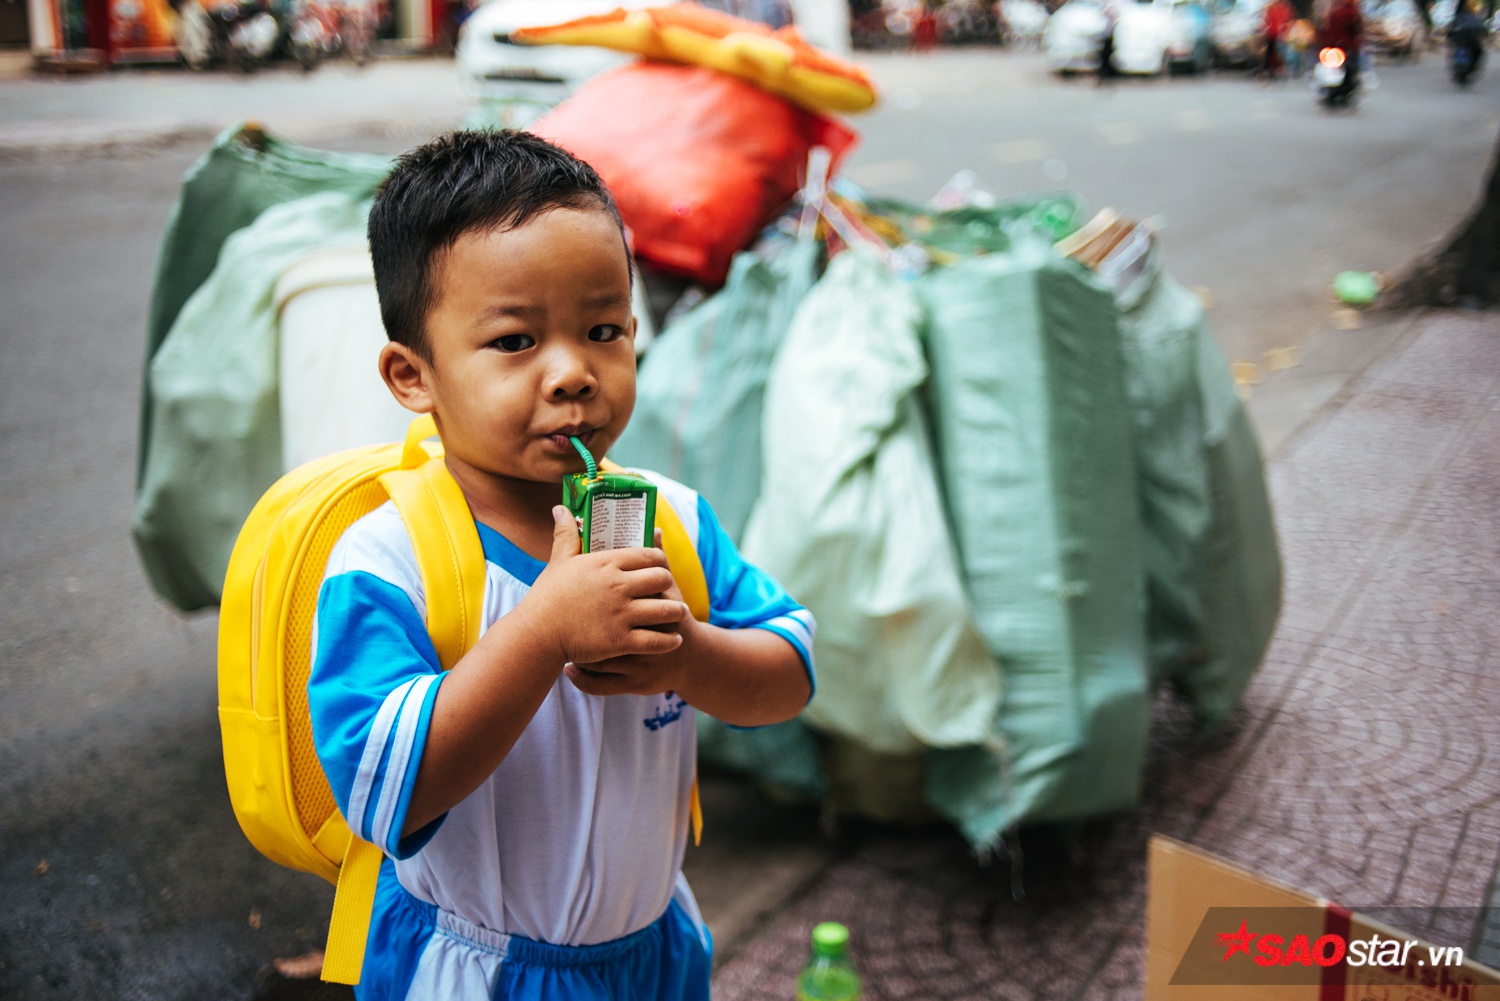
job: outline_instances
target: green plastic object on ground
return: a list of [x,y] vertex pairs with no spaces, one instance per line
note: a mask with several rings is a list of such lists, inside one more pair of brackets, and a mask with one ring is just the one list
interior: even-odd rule
[[1199,298],[1163,272],[1154,241],[1139,276],[1118,292],[1125,379],[1130,394],[1147,572],[1147,628],[1154,681],[1170,681],[1186,693],[1204,730],[1220,725],[1238,702],[1271,642],[1280,608],[1282,565],[1258,441],[1222,356],[1207,327]]
[[1115,304],[1111,292],[1092,272],[1058,257],[1045,237],[1018,237],[1008,253],[983,255],[926,273],[916,284],[927,312],[927,347],[934,377],[930,392],[942,480],[976,622],[1003,673],[1005,697],[990,745],[934,751],[929,760],[928,798],[978,846],[994,845],[1004,830],[1023,821],[1081,819],[1133,806],[1139,798],[1149,719],[1150,683],[1145,653],[1142,539]]
[[835,922],[821,922],[813,928],[811,936],[811,954],[808,962],[798,977],[795,997],[797,1001],[858,1001],[861,993],[860,979],[848,955],[849,932],[846,926]]
[[[342,153],[308,149],[278,139],[251,125],[240,125],[219,134],[210,150],[187,171],[180,194],[169,215],[157,264],[148,314],[146,364],[150,363],[189,298],[216,268],[222,247],[231,234],[251,224],[269,207],[325,191],[338,191],[357,199],[369,199],[392,165],[392,158],[364,153]],[[154,405],[150,392],[143,392],[138,477],[145,475]]]
[[671,324],[653,343],[638,372],[636,407],[631,420],[610,456],[628,466],[655,470],[693,487],[708,500],[725,531],[738,542],[759,491],[761,472],[761,420],[767,375],[796,310],[814,283],[821,247],[815,240],[767,242],[760,251],[737,254],[724,287]]
[[1340,301],[1349,305],[1360,306],[1370,305],[1380,293],[1380,283],[1373,273],[1361,271],[1343,271],[1336,276],[1333,283],[1334,294]]
[[331,191],[272,206],[225,240],[212,273],[188,297],[147,367],[146,391],[150,417],[142,444],[143,466],[131,527],[136,545],[155,590],[180,608],[190,610],[217,604],[234,541],[255,502],[282,474],[277,325],[273,291],[282,272],[297,259],[320,247],[363,246],[370,202],[341,192]]

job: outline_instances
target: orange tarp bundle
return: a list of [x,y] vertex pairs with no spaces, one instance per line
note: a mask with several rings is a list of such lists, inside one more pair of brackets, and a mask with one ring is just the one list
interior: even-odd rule
[[523,28],[512,33],[512,40],[528,44],[559,44],[595,46],[641,55],[652,60],[700,66],[736,76],[814,112],[859,112],[874,106],[877,96],[873,82],[861,67],[809,45],[792,26],[776,29],[686,2],[663,7],[628,11],[619,9],[609,14],[586,17],[554,26]]

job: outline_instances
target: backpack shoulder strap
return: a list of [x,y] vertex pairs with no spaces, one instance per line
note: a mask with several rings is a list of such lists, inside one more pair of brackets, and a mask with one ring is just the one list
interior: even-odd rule
[[[485,559],[473,516],[461,491],[439,455],[432,455],[422,444],[422,432],[435,433],[430,417],[413,420],[400,467],[379,478],[399,511],[412,542],[427,599],[427,625],[443,669],[451,669],[478,640],[486,575]],[[438,596],[452,596],[450,600],[438,600]]]
[[[414,419],[408,432],[400,467],[378,478],[399,511],[413,545],[427,601],[427,626],[443,670],[450,669],[478,641],[486,576],[484,554],[469,506],[438,453],[430,451],[421,443],[437,432],[430,415]],[[325,981],[357,985],[360,979],[382,853],[377,847],[351,835],[339,876],[322,977]]]

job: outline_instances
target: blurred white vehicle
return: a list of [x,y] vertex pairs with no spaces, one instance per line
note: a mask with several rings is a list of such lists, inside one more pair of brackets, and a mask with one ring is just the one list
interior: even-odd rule
[[1000,0],[999,8],[1003,23],[1004,39],[1008,44],[1035,45],[1040,43],[1049,20],[1047,8],[1037,0]]
[[1119,3],[1114,48],[1114,65],[1120,73],[1152,75],[1178,69],[1199,73],[1209,68],[1212,60],[1212,48],[1209,34],[1210,18],[1206,9],[1195,0],[1153,0],[1147,3],[1125,2]]
[[1221,64],[1242,66],[1253,62],[1261,46],[1261,27],[1265,8],[1270,0],[1234,0],[1218,7],[1213,13],[1210,26],[1210,35],[1214,57]]
[[1051,14],[1042,36],[1042,46],[1051,68],[1058,73],[1093,72],[1098,69],[1102,38],[1107,27],[1107,19],[1099,3],[1094,0],[1070,0]]
[[[1208,11],[1195,0],[1112,0],[1115,19],[1113,66],[1118,73],[1152,75],[1180,67],[1197,73],[1208,68],[1212,58]],[[1052,68],[1060,73],[1097,70],[1101,43],[1107,24],[1106,12],[1096,0],[1071,0],[1051,16],[1042,42]]]
[[1413,0],[1367,0],[1362,6],[1365,22],[1365,37],[1368,49],[1373,53],[1409,58],[1417,54],[1425,44],[1426,33],[1425,26]]
[[580,17],[604,14],[620,8],[651,7],[653,0],[491,0],[477,8],[462,25],[455,55],[462,78],[483,94],[502,96],[524,96],[533,91],[543,97],[560,89],[570,89],[602,71],[630,61],[633,56],[601,48],[560,45],[525,46],[511,41],[511,34],[521,28],[561,23]]
[[1444,37],[1448,28],[1456,13],[1459,0],[1436,0],[1429,9],[1432,26],[1431,32],[1433,39],[1440,39]]

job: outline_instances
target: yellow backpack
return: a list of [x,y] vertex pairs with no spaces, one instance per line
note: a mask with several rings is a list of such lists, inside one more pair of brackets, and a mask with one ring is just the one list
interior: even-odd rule
[[[413,420],[405,442],[352,449],[316,460],[286,474],[256,504],[239,535],[229,562],[221,604],[219,642],[219,712],[230,801],[243,831],[260,852],[282,865],[320,875],[337,886],[322,979],[351,985],[359,982],[382,852],[353,834],[340,813],[314,749],[307,694],[313,620],[326,563],[336,541],[352,523],[389,500],[395,503],[411,537],[427,600],[427,626],[443,669],[450,669],[478,639],[486,574],[484,554],[467,502],[442,461],[442,446],[424,443],[437,433],[430,415]],[[659,498],[656,523],[678,587],[696,619],[708,619],[708,593],[701,563],[682,523],[669,505]],[[696,782],[691,796],[694,839],[702,830]]]

